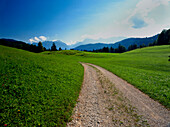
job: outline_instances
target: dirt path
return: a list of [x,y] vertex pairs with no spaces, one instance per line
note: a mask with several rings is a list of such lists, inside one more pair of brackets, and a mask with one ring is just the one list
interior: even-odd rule
[[118,77],[112,73],[98,66],[92,64],[88,64],[82,63],[84,67],[84,79],[81,91],[79,97],[78,102],[73,112],[72,121],[67,124],[68,127],[101,127],[134,126],[134,127],[139,126],[147,126],[149,125],[154,127],[167,126],[170,121],[170,111],[166,110],[163,106],[151,99],[147,96],[134,87]]

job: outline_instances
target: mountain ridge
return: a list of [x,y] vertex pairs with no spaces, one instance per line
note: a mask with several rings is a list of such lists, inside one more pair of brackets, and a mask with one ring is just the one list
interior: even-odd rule
[[[159,34],[156,35],[152,36],[153,37],[137,38],[132,38],[134,37],[124,39],[120,41],[118,41],[114,43],[108,43],[110,44],[106,43],[98,42],[99,43],[95,42],[98,40],[90,39],[85,39],[85,40],[81,42],[77,42],[77,43],[72,45],[68,45],[62,41],[61,40],[53,41],[43,41],[42,44],[46,49],[51,49],[52,44],[55,43],[58,50],[60,47],[64,50],[65,49],[69,50],[70,49],[79,50],[83,50],[92,51],[94,48],[94,50],[103,48],[104,47],[108,47],[117,48],[119,44],[120,44],[126,47],[127,49],[128,47],[128,46],[133,44],[137,44],[138,46],[144,43],[146,45],[150,44],[148,43],[152,43],[156,40],[157,40]],[[7,39],[3,38],[3,39],[13,42],[21,42],[13,39]],[[37,46],[39,44],[37,43],[32,43],[32,44]],[[101,39],[97,39],[100,40],[101,42]],[[112,39],[114,38],[109,38]],[[121,36],[120,38],[122,38]],[[103,40],[105,40],[104,38]],[[87,43],[89,44],[86,44]]]
[[127,38],[122,40],[115,43],[106,44],[104,43],[99,43],[91,44],[81,45],[75,48],[72,49],[77,50],[85,50],[90,51],[103,48],[104,47],[108,47],[117,48],[119,45],[120,44],[126,47],[127,49],[128,47],[129,46],[135,44],[137,44],[139,46],[143,44],[148,45],[150,43],[152,43],[157,40],[159,34],[155,35],[151,37],[139,38]]

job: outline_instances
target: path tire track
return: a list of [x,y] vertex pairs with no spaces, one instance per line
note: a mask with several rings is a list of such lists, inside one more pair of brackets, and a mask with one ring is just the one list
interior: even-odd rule
[[91,64],[81,63],[84,67],[84,79],[83,83],[79,97],[78,102],[75,107],[73,112],[72,121],[67,124],[68,127],[103,127],[126,126],[144,126],[163,127],[167,126],[170,121],[170,113],[167,109],[157,102],[150,98],[146,95],[137,89],[132,85],[123,80],[112,73],[98,66]]

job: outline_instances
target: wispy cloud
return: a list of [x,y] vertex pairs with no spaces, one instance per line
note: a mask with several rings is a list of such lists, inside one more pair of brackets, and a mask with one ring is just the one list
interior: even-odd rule
[[146,27],[148,25],[144,20],[143,18],[137,15],[133,15],[135,16],[131,17],[131,19],[130,19],[133,25],[132,27],[138,29],[139,28]]
[[93,34],[89,35],[91,34],[85,34],[81,36],[82,40],[86,39],[89,38],[87,39],[92,39],[96,40],[103,37],[103,33],[99,32],[100,33]]
[[[92,39],[106,38],[123,36],[124,37],[141,37],[152,36],[162,31],[166,27],[170,26],[170,23],[168,22],[169,18],[170,4],[170,0],[139,0],[139,2],[134,4],[133,6],[127,3],[127,7],[130,9],[125,12],[123,10],[123,14],[118,18],[120,20],[113,20],[117,18],[115,17],[111,14],[109,16],[114,18],[104,21],[100,25],[97,21],[95,25],[91,26],[90,33],[89,31],[84,34],[82,34],[81,39],[89,38]],[[160,15],[164,15],[167,17],[158,18],[162,16]],[[103,19],[108,19],[104,17]],[[128,7],[130,6],[131,8]]]
[[39,37],[30,38],[29,40],[31,43],[36,42],[36,43],[40,41],[44,41],[47,40],[47,37],[43,36],[39,36]]
[[39,38],[43,41],[47,40],[48,39],[44,36],[39,36]]
[[141,0],[141,1],[137,3],[136,7],[126,20],[126,22],[130,23],[131,25],[131,27],[136,28],[140,28],[148,26],[150,24],[156,23],[155,22],[153,18],[148,16],[149,13],[153,11],[153,10],[161,5],[166,6],[170,5],[169,4],[169,2],[170,0]]
[[31,38],[31,39],[28,40],[32,43],[33,42],[35,42],[35,40]]
[[40,40],[38,37],[35,37],[33,38],[37,41],[41,41]]

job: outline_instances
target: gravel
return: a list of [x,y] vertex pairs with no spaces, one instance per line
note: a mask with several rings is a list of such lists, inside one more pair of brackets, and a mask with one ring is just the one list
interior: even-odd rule
[[167,109],[157,102],[153,100],[130,84],[118,77],[112,73],[98,66],[91,64],[81,63],[84,67],[84,79],[80,94],[79,95],[78,101],[74,109],[72,117],[72,121],[67,124],[68,127],[105,127],[130,126],[134,127],[139,126],[147,126],[160,127],[167,126],[170,121],[170,113]]

